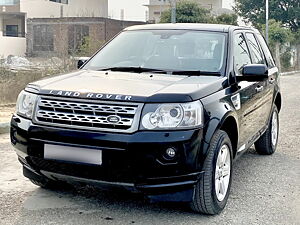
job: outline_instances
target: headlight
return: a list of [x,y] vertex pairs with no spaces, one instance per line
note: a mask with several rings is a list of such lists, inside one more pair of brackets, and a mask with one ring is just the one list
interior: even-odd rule
[[35,103],[36,101],[37,95],[33,94],[23,91],[19,94],[16,106],[16,110],[18,115],[26,117],[30,119],[32,119],[33,112]]
[[146,104],[142,114],[141,129],[176,129],[191,128],[196,127],[202,125],[203,121],[203,109],[202,105],[199,100],[191,103],[157,104]]

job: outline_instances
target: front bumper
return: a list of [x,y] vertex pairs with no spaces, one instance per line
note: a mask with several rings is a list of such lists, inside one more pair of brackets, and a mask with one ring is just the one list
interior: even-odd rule
[[[170,132],[164,131],[155,132],[145,131],[140,131],[132,134],[110,133],[68,129],[53,127],[47,127],[33,124],[31,121],[14,115],[11,122],[11,141],[14,146],[19,157],[20,162],[24,165],[24,168],[38,176],[45,176],[52,179],[80,182],[126,186],[150,195],[155,194],[161,194],[191,189],[202,174],[199,153],[202,148],[202,138],[203,134],[201,129],[184,131],[174,131]],[[44,144],[51,144],[90,148],[102,151],[102,166],[97,166],[44,159]],[[162,156],[168,147],[174,147],[177,151],[177,155],[174,160],[169,160]]]

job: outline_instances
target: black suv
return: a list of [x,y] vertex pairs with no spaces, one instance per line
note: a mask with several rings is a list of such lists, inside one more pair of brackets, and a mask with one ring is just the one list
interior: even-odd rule
[[258,153],[268,155],[274,153],[278,140],[279,121],[278,116],[281,106],[281,96],[278,83],[279,73],[265,41],[261,34],[252,28],[222,25],[198,24],[162,24],[136,26],[125,29],[88,60],[79,62],[80,70],[29,84],[18,98],[16,113],[11,120],[11,141],[23,166],[24,175],[37,185],[46,188],[72,183],[86,183],[107,186],[121,186],[134,191],[143,192],[151,201],[173,201],[188,202],[193,210],[207,214],[218,214],[225,206],[229,195],[232,173],[232,161],[254,144]]

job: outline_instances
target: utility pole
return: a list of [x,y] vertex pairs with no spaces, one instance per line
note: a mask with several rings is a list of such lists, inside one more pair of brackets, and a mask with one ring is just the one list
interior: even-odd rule
[[176,23],[176,0],[171,0],[171,21],[172,23]]
[[269,38],[269,0],[266,0],[266,40],[268,44]]

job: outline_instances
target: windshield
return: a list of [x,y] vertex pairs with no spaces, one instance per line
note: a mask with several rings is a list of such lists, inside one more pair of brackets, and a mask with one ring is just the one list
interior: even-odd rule
[[113,68],[117,71],[117,68],[147,68],[147,71],[155,70],[160,71],[199,71],[221,73],[224,66],[225,56],[226,34],[217,32],[181,30],[140,30],[136,31],[127,31],[123,32],[114,39],[92,58],[83,69],[102,70]]

